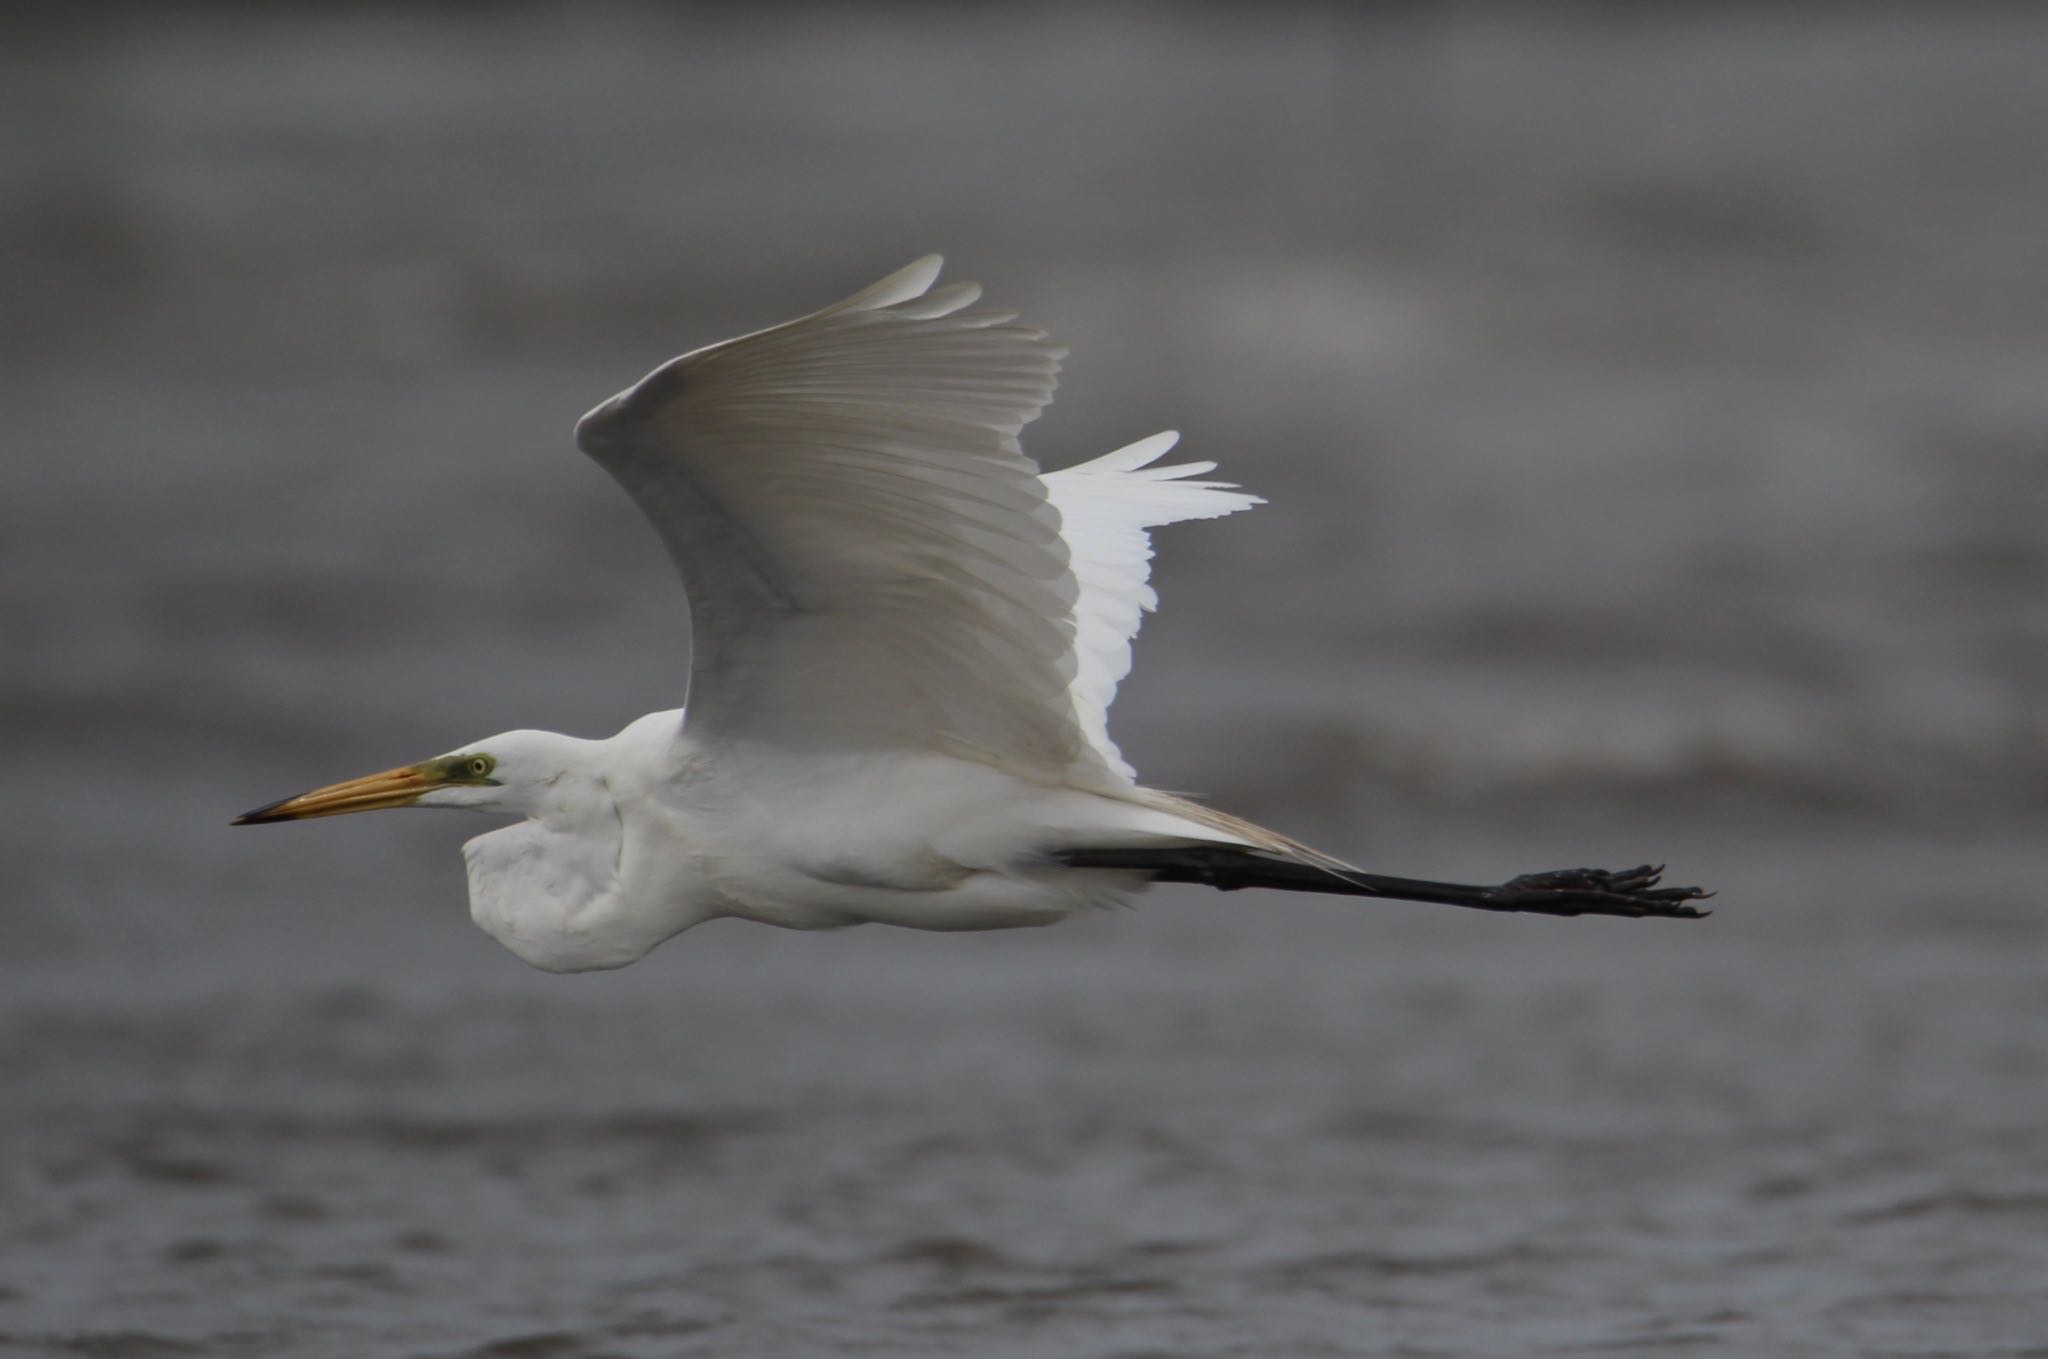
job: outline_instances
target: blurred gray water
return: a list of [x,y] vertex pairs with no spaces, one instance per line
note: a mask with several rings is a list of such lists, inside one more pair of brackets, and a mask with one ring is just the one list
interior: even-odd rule
[[[2048,1355],[2048,703],[2048,13],[2026,7],[1635,8],[765,10],[752,17],[622,6],[430,12],[107,11],[19,29],[0,45],[0,714],[0,1354],[107,1356],[1234,1355]],[[1469,878],[1654,856],[1723,894],[1708,924],[1528,921],[1428,908],[1160,890],[1133,912],[978,938],[707,926],[625,973],[566,979],[531,974],[465,920],[457,817],[387,816],[230,833],[243,807],[518,725],[600,734],[675,699],[687,652],[679,595],[651,533],[567,438],[574,417],[668,354],[825,303],[932,248],[1072,346],[1065,385],[1030,446],[1060,464],[1166,426],[1273,503],[1251,516],[1162,535],[1161,594],[1114,728],[1142,772],[1389,872]]]

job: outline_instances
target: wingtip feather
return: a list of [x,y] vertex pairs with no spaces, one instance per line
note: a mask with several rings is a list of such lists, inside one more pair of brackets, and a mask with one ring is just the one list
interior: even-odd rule
[[943,267],[943,255],[932,253],[919,258],[817,314],[824,315],[853,311],[871,311],[899,305],[923,297],[936,281]]
[[982,294],[982,286],[975,282],[961,281],[939,287],[888,307],[893,314],[911,319],[935,319],[956,313],[978,301]]

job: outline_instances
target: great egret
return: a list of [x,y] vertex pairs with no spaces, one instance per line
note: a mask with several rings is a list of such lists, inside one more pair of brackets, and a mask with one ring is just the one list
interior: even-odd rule
[[309,792],[247,812],[235,824],[275,822],[400,806],[458,807],[522,818],[464,845],[473,920],[529,964],[559,972],[622,967],[694,924],[725,915],[801,929],[879,922],[938,931],[1040,925],[1127,898],[1158,880],[1405,898],[1508,911],[1695,918],[1697,888],[1658,888],[1659,870],[1566,870],[1483,887],[1374,876],[1225,812],[1140,786],[1107,734],[1106,715],[1144,611],[1151,609],[1149,528],[1239,512],[1259,499],[1204,476],[1213,463],[1157,464],[1178,438],[1163,432],[1078,466],[1044,474],[1020,449],[1018,433],[1050,401],[1063,348],[1008,313],[974,310],[976,284],[934,287],[942,261],[933,255],[815,314],[672,359],[577,423],[576,443],[622,484],[660,533],[687,587],[693,631],[687,708],[645,715],[608,740],[513,730],[432,759]]

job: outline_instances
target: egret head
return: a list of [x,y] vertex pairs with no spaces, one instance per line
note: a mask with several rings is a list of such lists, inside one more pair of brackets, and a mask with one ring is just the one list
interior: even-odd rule
[[234,819],[236,825],[295,820],[404,806],[455,807],[488,812],[531,815],[539,805],[545,789],[555,784],[569,767],[563,748],[573,739],[543,732],[507,732],[425,761],[330,785],[259,807]]

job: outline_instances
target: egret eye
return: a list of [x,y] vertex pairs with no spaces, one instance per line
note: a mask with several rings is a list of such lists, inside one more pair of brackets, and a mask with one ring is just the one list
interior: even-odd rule
[[462,761],[461,769],[468,777],[480,779],[490,775],[495,763],[491,757],[483,755],[473,755]]

